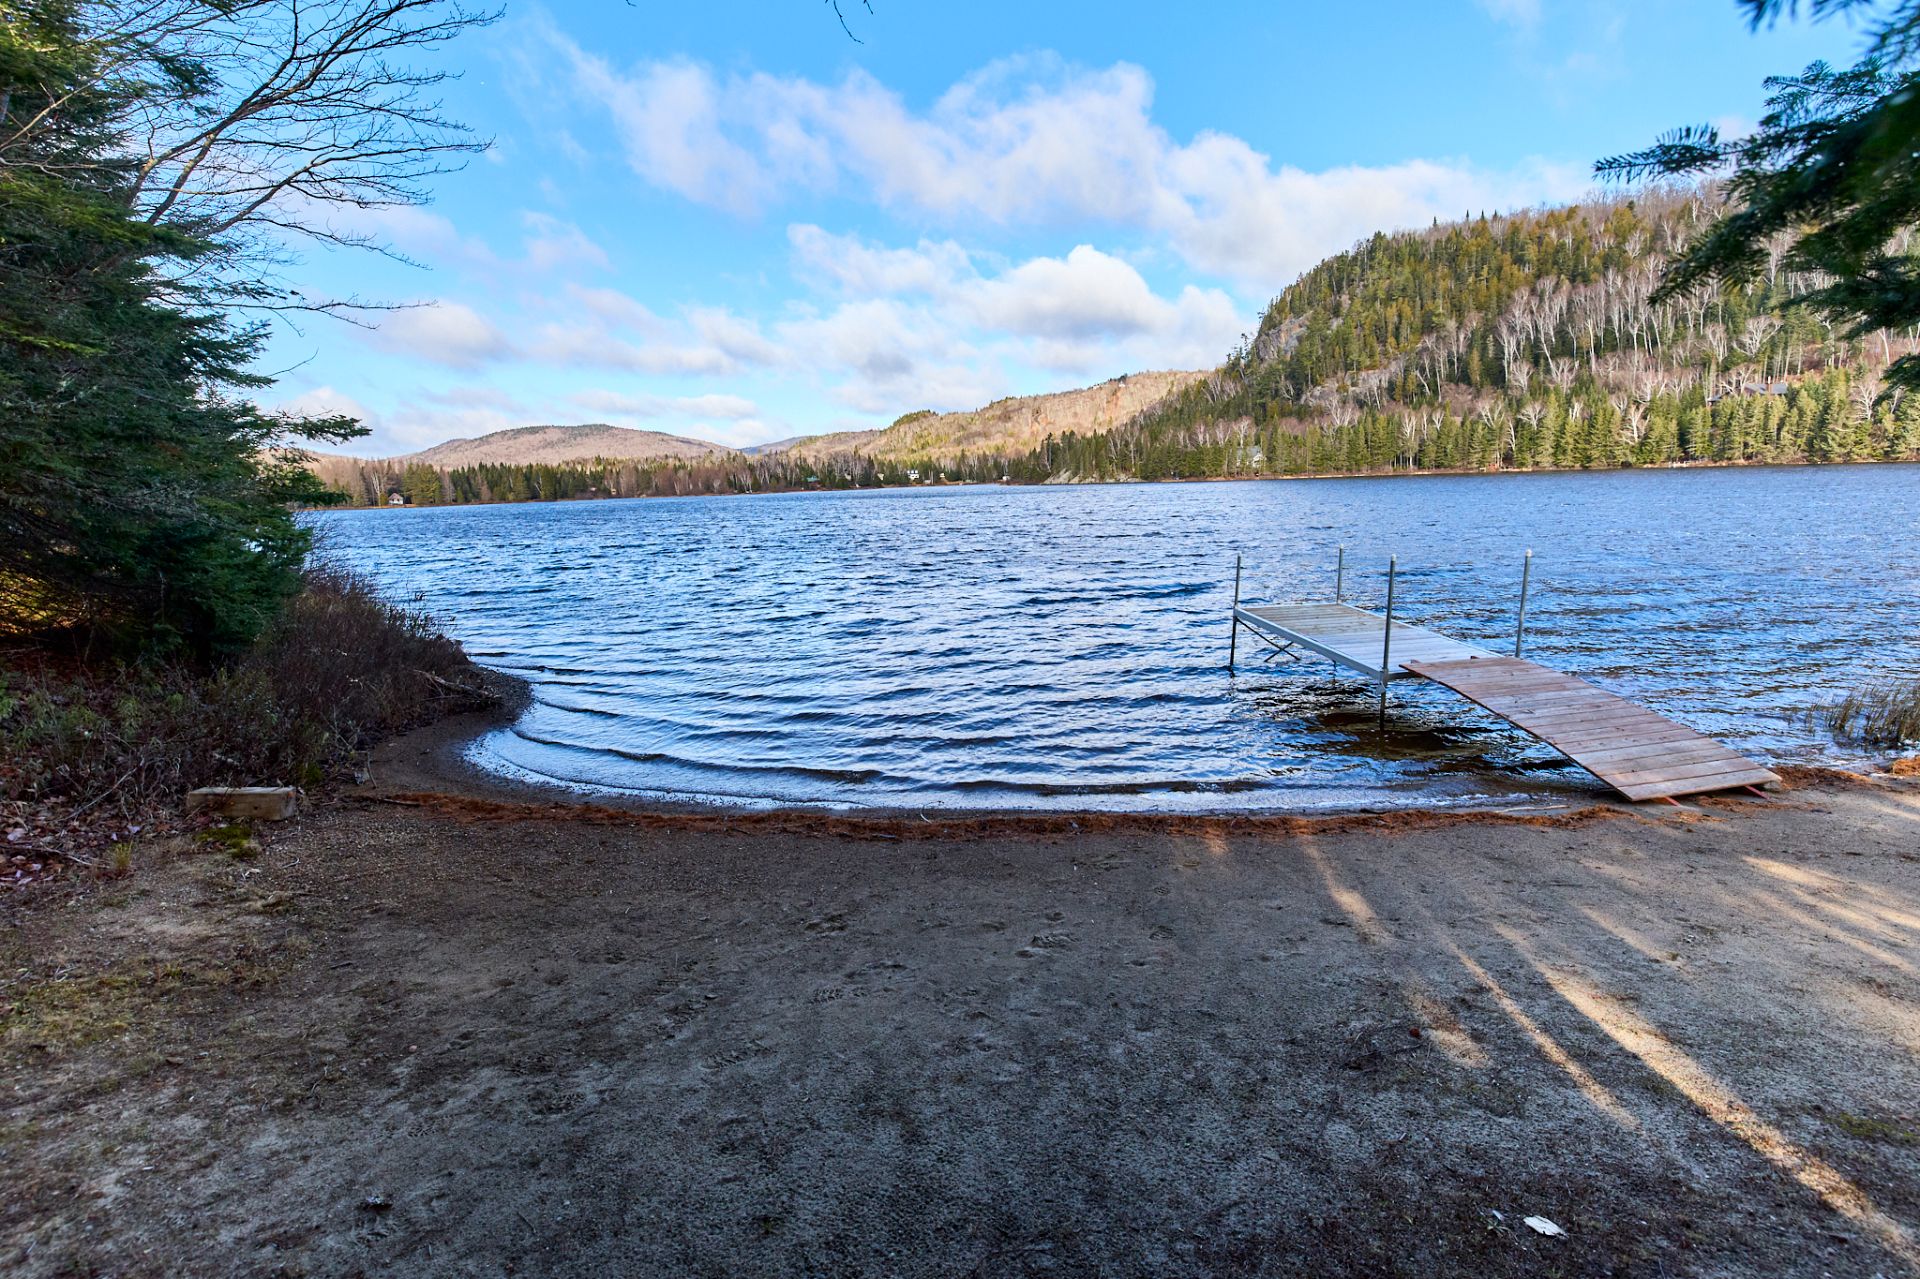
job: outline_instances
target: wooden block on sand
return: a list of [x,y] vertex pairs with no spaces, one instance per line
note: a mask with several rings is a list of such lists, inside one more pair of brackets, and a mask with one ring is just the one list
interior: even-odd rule
[[187,797],[187,809],[189,813],[207,811],[231,818],[274,821],[293,817],[297,807],[297,793],[292,787],[210,787],[191,791]]

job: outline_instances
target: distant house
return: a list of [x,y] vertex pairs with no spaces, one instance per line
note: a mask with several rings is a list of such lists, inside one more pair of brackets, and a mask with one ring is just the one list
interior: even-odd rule
[[400,507],[407,504],[407,498],[401,493],[396,491],[389,494],[386,504],[391,507]]
[[1792,384],[1786,381],[1772,382],[1743,382],[1736,384],[1729,384],[1726,394],[1712,394],[1707,397],[1707,404],[1717,404],[1728,395],[1761,396],[1786,396],[1792,389]]

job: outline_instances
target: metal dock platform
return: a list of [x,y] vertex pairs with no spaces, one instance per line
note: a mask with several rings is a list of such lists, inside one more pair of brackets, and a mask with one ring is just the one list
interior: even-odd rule
[[1376,683],[1383,724],[1390,680],[1419,677],[1448,688],[1556,749],[1628,799],[1639,801],[1775,783],[1779,779],[1769,770],[1696,731],[1577,678],[1522,658],[1532,552],[1523,571],[1513,655],[1505,656],[1432,630],[1393,621],[1396,564],[1389,562],[1385,614],[1375,614],[1343,603],[1345,555],[1342,547],[1333,603],[1241,606],[1240,567],[1236,561],[1229,670],[1235,665],[1239,632],[1244,628],[1281,656],[1321,656]]
[[1405,664],[1414,661],[1447,662],[1496,657],[1494,653],[1428,629],[1397,622],[1392,624],[1390,640],[1385,617],[1344,604],[1329,604],[1235,607],[1236,620],[1275,647],[1299,655],[1311,654],[1324,657],[1373,681],[1415,677]]

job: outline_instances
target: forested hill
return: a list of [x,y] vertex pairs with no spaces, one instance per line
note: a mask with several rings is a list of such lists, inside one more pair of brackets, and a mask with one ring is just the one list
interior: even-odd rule
[[[1269,305],[1254,336],[1211,374],[1138,374],[1085,390],[1000,402],[970,414],[910,413],[885,430],[786,441],[748,456],[695,441],[677,441],[711,453],[619,460],[631,444],[598,437],[593,458],[418,457],[355,465],[351,476],[321,475],[355,502],[385,503],[397,492],[415,504],[867,486],[945,480],[1079,481],[1706,463],[1920,460],[1920,396],[1881,398],[1887,364],[1920,346],[1915,331],[1850,334],[1787,302],[1827,281],[1784,269],[1779,253],[1757,283],[1653,302],[1664,264],[1715,208],[1709,192],[1673,191],[1377,235],[1311,269]],[[478,440],[540,443],[546,427]]]
[[1857,460],[1920,457],[1920,404],[1877,403],[1886,364],[1916,347],[1914,331],[1849,335],[1784,302],[1826,281],[1782,269],[1777,254],[1759,283],[1653,303],[1663,263],[1711,212],[1708,196],[1686,190],[1440,225],[1425,231],[1376,236],[1312,269],[1269,306],[1254,337],[1215,373],[1114,432],[1053,440],[1022,471],[1084,479],[1452,468],[1573,467],[1704,462]]
[[1014,457],[1042,444],[1048,436],[1097,434],[1118,427],[1203,376],[1201,372],[1149,371],[1126,375],[1086,388],[1000,399],[978,410],[942,413],[923,410],[905,414],[884,430],[802,438],[783,447],[790,456],[826,463],[842,457],[859,456],[905,464],[950,467],[965,457]]

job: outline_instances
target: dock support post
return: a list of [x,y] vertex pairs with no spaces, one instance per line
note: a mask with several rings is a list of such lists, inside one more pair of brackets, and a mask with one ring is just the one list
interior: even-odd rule
[[1528,548],[1523,561],[1523,574],[1520,593],[1513,655],[1517,658],[1522,656],[1531,565],[1533,551]]
[[1379,695],[1379,712],[1380,726],[1384,730],[1386,721],[1388,690],[1391,668],[1391,629],[1393,622],[1395,587],[1397,568],[1397,557],[1390,557],[1388,573]]
[[1236,554],[1235,574],[1233,595],[1232,622],[1230,633],[1230,646],[1229,669],[1230,673],[1234,670],[1237,653],[1238,609],[1238,601],[1240,597],[1242,562],[1241,554]]
[[1336,567],[1336,603],[1343,602],[1344,570],[1344,544],[1338,547]]

